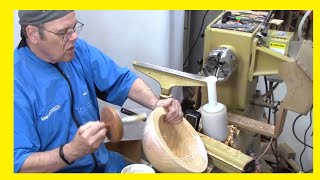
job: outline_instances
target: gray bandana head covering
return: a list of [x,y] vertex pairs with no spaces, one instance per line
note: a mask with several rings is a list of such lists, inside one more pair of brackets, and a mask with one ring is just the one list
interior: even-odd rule
[[21,24],[19,25],[34,25],[44,23],[58,19],[63,17],[73,11],[74,10],[19,10],[18,15],[20,19],[19,23]]

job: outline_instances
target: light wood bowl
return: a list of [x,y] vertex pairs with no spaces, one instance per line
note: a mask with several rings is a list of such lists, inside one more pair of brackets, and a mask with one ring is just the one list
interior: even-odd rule
[[203,172],[206,168],[208,163],[208,159],[206,151],[203,143],[200,138],[198,134],[185,118],[180,124],[174,125],[168,124],[164,122],[164,118],[166,113],[165,109],[161,107],[158,107],[149,115],[147,119],[142,142],[144,152],[148,160],[158,171],[163,172]]

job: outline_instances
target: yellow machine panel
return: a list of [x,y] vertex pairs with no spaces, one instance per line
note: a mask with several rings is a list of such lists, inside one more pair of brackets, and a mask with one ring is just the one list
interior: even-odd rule
[[[236,57],[235,62],[235,69],[231,76],[226,81],[218,82],[217,87],[217,93],[218,101],[224,104],[228,107],[228,111],[234,112],[235,111],[239,112],[245,110],[251,95],[255,89],[256,82],[250,82],[248,79],[249,73],[249,69],[251,58],[252,44],[258,30],[257,25],[253,24],[254,27],[253,32],[245,32],[227,29],[213,28],[210,26],[217,23],[221,20],[221,16],[220,16],[210,24],[208,26],[205,31],[204,50],[203,59],[205,59],[203,66],[204,69],[209,55],[212,50],[219,47],[225,47],[231,49],[234,53]],[[205,104],[205,101],[207,101],[206,93],[206,89],[202,90],[202,95],[203,95],[201,104]]]

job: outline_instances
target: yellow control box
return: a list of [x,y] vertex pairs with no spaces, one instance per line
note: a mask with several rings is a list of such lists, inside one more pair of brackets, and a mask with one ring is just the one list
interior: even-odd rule
[[267,42],[267,44],[269,48],[274,50],[284,55],[288,55],[288,51],[290,42],[292,40],[294,32],[289,32],[273,30],[270,30],[269,29],[267,38],[269,42]]

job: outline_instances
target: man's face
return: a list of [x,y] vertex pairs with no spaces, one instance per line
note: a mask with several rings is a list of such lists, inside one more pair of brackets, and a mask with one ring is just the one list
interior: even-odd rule
[[60,37],[45,30],[48,30],[57,34],[62,35],[66,34],[66,33],[72,31],[75,26],[77,22],[76,18],[75,17],[75,12],[72,12],[59,19],[49,22],[45,23],[42,30],[44,37],[38,41],[37,47],[42,58],[47,61],[53,63],[64,61],[70,61],[73,59],[74,55],[74,44],[76,39],[78,38],[76,33],[73,33],[70,38],[67,42],[63,42],[61,37]]

